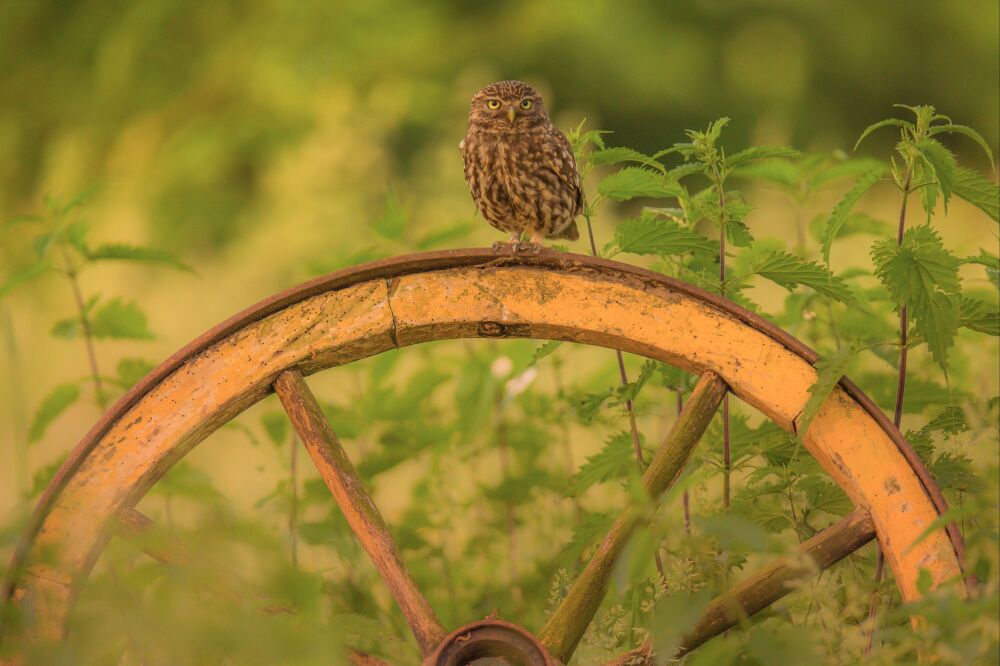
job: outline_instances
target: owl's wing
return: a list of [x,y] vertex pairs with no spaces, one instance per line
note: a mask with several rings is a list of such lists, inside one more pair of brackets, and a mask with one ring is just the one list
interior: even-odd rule
[[582,212],[584,207],[582,185],[570,142],[561,131],[552,126],[552,140],[545,143],[547,150],[543,151],[547,168],[556,174],[563,186],[574,193],[574,199],[576,210],[572,213],[571,218]]

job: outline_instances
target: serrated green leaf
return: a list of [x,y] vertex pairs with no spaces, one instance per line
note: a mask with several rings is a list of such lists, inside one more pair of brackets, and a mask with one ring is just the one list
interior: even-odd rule
[[143,359],[139,358],[128,357],[120,360],[116,367],[117,378],[122,385],[126,388],[130,388],[137,383],[149,373],[153,369],[153,365]]
[[979,299],[966,297],[959,298],[960,325],[975,331],[994,336],[1000,336],[1000,304]]
[[573,405],[578,419],[586,423],[592,421],[602,406],[614,393],[614,389],[609,388],[602,392],[586,394],[580,398],[574,401]]
[[[893,226],[889,223],[862,212],[850,212],[844,219],[836,233],[836,238],[841,238],[858,235],[874,235],[878,236],[889,235],[894,231]],[[824,242],[829,215],[821,215],[814,218],[810,224],[810,232],[813,238],[822,244]],[[823,263],[828,263],[825,257]]]
[[824,262],[829,265],[829,260],[832,244],[847,218],[849,212],[865,193],[880,180],[884,172],[884,168],[880,165],[863,173],[842,198],[834,208],[824,225],[824,231],[822,237],[822,251]]
[[733,154],[726,157],[726,166],[732,168],[751,161],[764,159],[779,158],[798,158],[802,156],[801,152],[795,149],[789,147],[772,145],[770,146],[756,146],[748,148]]
[[932,126],[927,133],[931,136],[942,133],[957,133],[962,134],[970,138],[974,141],[983,149],[992,165],[994,164],[994,160],[992,150],[986,141],[977,131],[970,127],[958,124],[947,123],[947,124]]
[[799,485],[806,495],[811,510],[817,510],[837,516],[844,516],[853,510],[853,504],[840,487],[819,477],[811,476],[803,480]]
[[914,131],[914,127],[912,123],[900,119],[892,118],[888,118],[877,122],[867,127],[860,135],[854,147],[854,151],[859,147],[863,140],[873,132],[883,127],[894,126],[902,128],[910,131]]
[[580,560],[582,560],[588,548],[598,542],[608,531],[614,522],[615,516],[609,513],[597,513],[585,512],[574,525],[571,539],[564,544],[555,559],[560,567],[572,571]]
[[971,256],[959,260],[961,264],[977,264],[1000,270],[1000,256],[993,254],[982,248],[981,247],[979,255]]
[[651,157],[631,148],[625,147],[611,147],[591,152],[587,158],[590,164],[596,166],[614,164],[625,162],[633,162],[642,164],[655,169],[661,172],[665,172],[664,166],[659,162]]
[[555,340],[549,340],[535,349],[529,362],[527,367],[531,367],[535,365],[543,358],[554,352],[563,342]]
[[42,261],[22,270],[17,272],[7,278],[0,286],[0,299],[8,293],[19,286],[37,278],[51,270],[51,266],[46,261]]
[[29,432],[28,439],[29,443],[34,443],[41,439],[52,422],[77,400],[80,395],[80,387],[75,383],[66,383],[56,387],[45,397],[34,415]]
[[946,212],[958,175],[958,166],[954,156],[950,151],[937,141],[933,139],[924,139],[915,144],[917,149],[931,169],[940,188],[943,204]]
[[704,237],[672,220],[654,215],[644,215],[638,218],[629,219],[622,222],[615,229],[615,243],[619,251],[634,254],[677,255],[691,253],[713,256],[718,254],[718,243]]
[[958,166],[956,178],[953,184],[955,194],[964,200],[979,208],[995,221],[1000,223],[1000,188],[977,172]]
[[192,269],[168,252],[154,248],[149,247],[115,243],[109,243],[85,252],[87,259],[91,261],[128,261],[142,263],[150,263],[166,265],[180,270],[193,273]]
[[754,238],[747,225],[741,221],[732,219],[726,221],[725,227],[726,237],[729,244],[736,247],[750,247]]
[[964,413],[960,407],[955,405],[947,407],[924,426],[924,431],[938,431],[950,434],[956,434],[969,430]]
[[900,246],[891,237],[878,241],[872,247],[871,255],[875,265],[875,274],[899,306],[905,306],[912,317],[918,332],[927,343],[936,362],[946,373],[947,365],[947,353],[954,340],[954,333],[959,323],[959,314],[955,296],[959,291],[958,260],[945,249],[937,233],[927,225],[908,229]]
[[841,302],[850,303],[854,300],[850,290],[842,278],[834,275],[821,265],[781,251],[767,251],[755,256],[751,264],[752,272],[762,276],[784,287],[790,291],[801,284]]
[[587,458],[585,462],[571,479],[569,493],[577,497],[592,486],[606,481],[625,477],[630,473],[637,470],[637,463],[634,455],[633,446],[630,434],[626,432],[621,432],[608,438],[602,450],[596,454]]
[[148,327],[146,317],[137,304],[116,298],[109,301],[95,311],[90,320],[90,326],[91,334],[97,338],[132,339],[152,339],[153,336]]
[[837,352],[818,361],[815,365],[817,373],[817,380],[809,389],[810,396],[796,423],[796,429],[800,439],[805,436],[811,424],[822,405],[848,370],[862,348],[856,344],[848,344]]
[[626,167],[602,179],[598,189],[599,193],[607,198],[619,201],[625,201],[640,197],[651,197],[656,198],[675,197],[681,194],[682,190],[677,184],[668,181],[663,175],[642,167]]

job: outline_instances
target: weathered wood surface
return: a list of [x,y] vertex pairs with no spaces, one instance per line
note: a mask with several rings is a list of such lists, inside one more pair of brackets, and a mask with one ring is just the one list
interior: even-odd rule
[[349,525],[389,588],[401,609],[422,652],[426,656],[435,649],[446,633],[436,615],[406,569],[399,551],[382,516],[323,413],[322,409],[298,371],[290,370],[280,374],[275,383],[275,389],[289,418],[323,479],[344,515]]
[[[643,513],[641,507],[630,506],[618,517],[582,572],[540,633],[540,639],[550,653],[562,662],[568,662],[604,598],[616,562],[631,535],[640,523]],[[677,420],[655,454],[643,476],[643,482],[652,499],[658,498],[681,473],[726,394],[726,385],[715,373],[705,372],[699,380]]]
[[[74,583],[87,574],[105,544],[109,520],[120,509],[133,506],[174,463],[224,423],[268,394],[279,372],[294,368],[306,374],[404,345],[452,337],[526,337],[560,339],[622,349],[699,372],[715,371],[736,395],[790,430],[801,412],[814,378],[814,352],[760,318],[684,283],[628,265],[576,255],[544,252],[537,256],[499,257],[486,250],[460,250],[394,258],[331,274],[268,299],[219,325],[174,355],[124,396],[77,446],[41,500],[26,538],[16,551],[3,594],[34,613],[33,637],[58,640],[73,597]],[[920,566],[927,568],[935,585],[960,576],[961,537],[941,529],[914,546],[915,537],[947,508],[938,489],[907,443],[870,401],[846,380],[819,414],[805,444],[857,504],[869,511],[905,600],[919,597],[916,580]]]

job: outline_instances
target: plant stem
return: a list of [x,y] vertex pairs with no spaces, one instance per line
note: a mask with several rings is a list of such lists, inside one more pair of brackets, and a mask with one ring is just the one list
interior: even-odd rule
[[[688,490],[686,487],[683,492],[683,501],[684,525],[686,534],[691,535],[690,495]],[[676,408],[677,416],[679,417],[683,409],[683,392],[678,388],[676,392]]]
[[[632,400],[628,398],[626,405],[630,426],[630,432],[634,450],[640,474],[645,472],[645,463],[642,452],[639,433]],[[619,350],[615,350],[620,374],[621,385],[625,388],[628,384],[628,378],[623,359],[623,353]],[[591,218],[585,211],[584,216],[586,221],[589,240],[593,256],[598,257]],[[657,571],[661,580],[666,582],[666,575],[664,565],[657,549],[654,559]]]
[[[905,386],[907,362],[907,310],[904,304],[900,309],[899,342],[900,352],[894,418],[894,424],[899,430],[901,423]],[[870,601],[868,616],[870,622],[864,655],[869,656],[872,647],[875,628],[874,618],[876,614],[878,602],[878,590],[884,570],[884,554],[879,547],[873,589]],[[904,235],[908,195],[910,191],[913,168],[912,159],[906,173],[898,221],[897,242],[898,247],[902,245]]]
[[288,531],[291,561],[293,569],[298,569],[297,542],[297,538],[296,534],[298,510],[298,495],[297,490],[298,468],[297,459],[300,442],[297,436],[293,436],[290,449],[290,489],[291,493],[288,523]]
[[[724,466],[723,487],[723,503],[724,509],[728,510],[730,506],[731,463],[730,434],[729,397],[727,393],[723,400],[723,462]],[[724,192],[721,174],[716,171],[715,182],[718,196],[720,231],[720,294],[725,300],[726,296],[726,228],[724,216]]]
[[[633,401],[629,399],[625,401],[630,424],[630,430],[632,442],[640,473],[644,471],[645,467],[645,463],[642,452],[640,438],[633,406]],[[616,354],[622,387],[628,386],[628,378],[624,363],[623,355],[620,350],[616,350]],[[595,237],[593,232],[591,219],[589,214],[584,213],[587,226],[588,234],[593,256],[598,257],[596,246]]]
[[79,284],[77,268],[73,263],[67,251],[62,247],[66,273],[71,285],[76,306],[78,311],[92,377],[94,384],[96,397],[99,405],[102,409],[106,406],[106,397],[103,390],[103,386],[97,362],[91,325],[87,312],[86,303]]

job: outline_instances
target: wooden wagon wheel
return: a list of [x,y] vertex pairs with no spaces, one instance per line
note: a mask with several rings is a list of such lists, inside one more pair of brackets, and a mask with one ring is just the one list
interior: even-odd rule
[[[45,492],[9,570],[3,596],[28,618],[19,641],[59,641],[77,590],[107,543],[115,516],[124,517],[167,470],[209,434],[275,390],[327,485],[404,613],[427,664],[463,665],[479,657],[505,655],[516,663],[549,664],[568,661],[603,598],[614,563],[641,514],[626,508],[537,639],[525,629],[497,620],[477,621],[448,634],[407,572],[385,524],[306,385],[302,376],[399,347],[440,339],[524,337],[573,341],[619,349],[671,364],[701,375],[696,389],[642,479],[654,497],[676,479],[727,390],[793,433],[815,378],[815,353],[785,332],[729,302],[668,277],[621,263],[547,251],[535,256],[498,255],[488,250],[455,250],[397,257],[333,273],[262,301],[204,334],[166,361],[120,399],[77,446]],[[845,379],[825,402],[804,439],[805,446],[856,505],[856,511],[801,546],[824,569],[877,536],[905,601],[921,597],[916,580],[921,569],[929,572],[934,585],[960,585],[963,542],[952,525],[918,539],[947,508],[940,491],[909,445],[868,397]],[[787,593],[786,581],[804,572],[791,563],[777,562],[712,603],[681,649],[689,650],[735,623],[734,599],[751,615]]]

